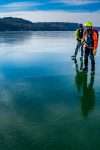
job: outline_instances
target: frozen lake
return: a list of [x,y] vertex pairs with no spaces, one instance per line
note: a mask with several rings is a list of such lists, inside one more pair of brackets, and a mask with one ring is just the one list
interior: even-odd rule
[[95,75],[91,77],[90,70],[87,75],[80,72],[80,61],[78,57],[76,65],[71,59],[71,56],[74,51],[76,43],[75,39],[73,32],[9,32],[2,33],[1,31],[0,36],[0,149],[4,150],[49,150],[99,150],[100,148],[100,43],[97,51],[96,62],[96,66]]

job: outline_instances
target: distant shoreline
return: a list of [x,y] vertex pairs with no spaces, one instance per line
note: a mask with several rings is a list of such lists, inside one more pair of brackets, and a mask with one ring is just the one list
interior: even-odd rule
[[7,17],[3,18],[0,18],[0,31],[4,31],[2,32],[7,31],[74,31],[78,28],[79,24],[77,23],[57,22],[40,22],[34,23],[30,21],[19,18]]
[[[34,23],[30,21],[19,18],[7,17],[3,18],[0,18],[0,32],[7,32],[11,31],[9,32],[14,31],[12,32],[16,31],[15,32],[19,31],[17,32],[22,31],[74,31],[79,27],[79,23],[75,23],[63,22],[40,22]],[[100,32],[100,27],[96,27],[98,31],[99,30]]]

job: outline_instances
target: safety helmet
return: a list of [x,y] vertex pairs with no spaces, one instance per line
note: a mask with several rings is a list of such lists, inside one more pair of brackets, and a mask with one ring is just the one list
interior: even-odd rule
[[90,21],[86,22],[84,24],[85,27],[92,27],[93,25],[94,24]]

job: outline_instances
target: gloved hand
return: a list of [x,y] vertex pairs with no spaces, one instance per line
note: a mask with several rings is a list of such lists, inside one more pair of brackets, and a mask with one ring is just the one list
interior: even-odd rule
[[82,44],[83,44],[84,46],[85,42],[82,38],[81,43]]
[[93,54],[95,57],[96,53],[96,49],[93,50]]

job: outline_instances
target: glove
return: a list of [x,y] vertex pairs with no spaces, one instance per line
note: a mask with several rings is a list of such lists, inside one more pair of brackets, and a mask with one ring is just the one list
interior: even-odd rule
[[93,50],[93,54],[95,57],[96,53],[96,49]]
[[82,38],[81,43],[84,44],[85,44],[85,42]]

